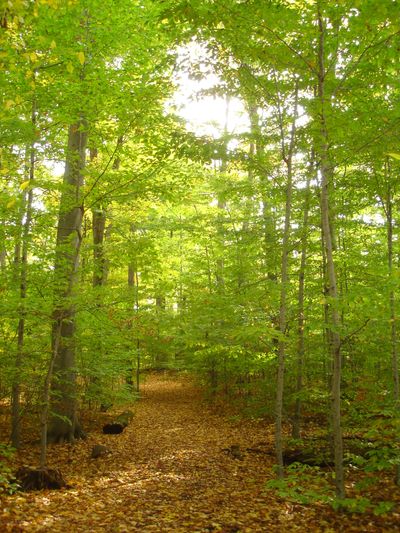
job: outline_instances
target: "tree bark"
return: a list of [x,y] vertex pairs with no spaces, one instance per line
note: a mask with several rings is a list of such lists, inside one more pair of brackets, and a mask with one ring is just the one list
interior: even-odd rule
[[[17,341],[17,353],[15,363],[15,375],[12,387],[12,406],[11,413],[12,417],[11,428],[11,439],[12,445],[16,448],[20,448],[21,404],[21,374],[24,355],[23,355],[25,331],[25,325],[26,315],[25,302],[27,295],[27,274],[28,262],[29,240],[32,217],[33,189],[33,183],[35,172],[35,143],[32,141],[27,147],[27,151],[29,158],[27,162],[28,188],[28,192],[24,194],[23,216],[21,222],[24,218],[22,233],[21,246],[16,257],[20,266],[19,273],[20,313],[18,324]],[[32,129],[34,130],[36,123],[36,105],[35,100],[32,101],[31,120]]]
[[[400,396],[399,375],[398,358],[396,314],[396,302],[394,289],[391,286],[389,293],[390,314],[391,330],[391,350],[393,374],[393,384],[394,398],[396,403],[399,402]],[[387,214],[387,236],[388,258],[389,282],[392,283],[393,267],[393,216],[392,212],[393,208],[392,201],[392,193],[389,178],[388,183]]]
[[[216,276],[217,290],[222,294],[225,289],[224,264],[225,231],[224,223],[226,204],[223,194],[219,193],[217,196],[217,207],[218,211],[217,220],[217,245]],[[227,169],[227,146],[228,124],[229,112],[230,98],[226,96],[225,105],[225,120],[223,136],[224,134],[224,142],[223,151],[220,163],[220,172],[225,173]]]
[[286,196],[284,229],[282,247],[280,297],[279,320],[278,363],[276,400],[275,444],[278,467],[278,477],[284,478],[282,422],[284,383],[284,371],[286,352],[287,302],[287,294],[289,279],[289,251],[290,229],[292,202],[293,180],[293,155],[295,143],[297,111],[298,105],[298,82],[296,81],[292,122],[289,147],[286,150],[285,143],[285,135],[282,112],[280,101],[278,101],[279,118],[280,126],[282,149],[282,158],[286,165],[287,170],[286,185]]
[[[106,211],[100,203],[96,203],[92,211],[92,226],[93,248],[93,277],[92,284],[93,288],[100,287],[104,285],[105,271],[104,238],[105,234],[106,215]],[[98,153],[96,148],[91,148],[90,153],[90,158],[91,162],[96,160]]]
[[340,324],[340,318],[338,308],[338,298],[336,274],[333,254],[334,246],[333,231],[330,213],[330,192],[333,182],[333,169],[329,155],[329,142],[326,115],[328,104],[325,85],[327,72],[325,68],[325,28],[319,2],[318,4],[318,91],[317,95],[319,107],[319,142],[317,148],[317,154],[320,160],[321,190],[321,206],[322,232],[325,245],[327,276],[329,283],[328,293],[330,314],[328,328],[330,343],[329,347],[333,365],[333,370],[331,390],[332,412],[332,424],[334,448],[335,478],[336,496],[340,499],[345,498],[345,490],[343,460],[343,443],[341,421],[341,338],[339,332]]
[[297,327],[298,334],[297,355],[296,395],[295,410],[293,419],[292,434],[292,438],[300,439],[301,409],[302,404],[300,396],[303,388],[303,373],[305,349],[304,334],[304,322],[305,324],[304,309],[305,279],[307,252],[307,244],[308,224],[310,204],[310,188],[311,174],[314,170],[314,165],[312,160],[310,172],[307,177],[306,189],[305,193],[303,221],[301,240],[301,253],[299,273],[298,300]]
[[[107,213],[107,208],[99,202],[96,202],[92,212],[93,243],[94,249],[93,255],[94,263],[93,278],[92,285],[94,288],[103,286],[106,284],[108,272],[108,262],[105,253],[104,246],[104,242],[107,237],[109,237],[111,230],[111,225],[109,225],[106,231]],[[121,160],[119,152],[123,144],[123,137],[119,136],[117,140],[117,145],[114,154],[114,160],[112,166],[112,170],[119,170]],[[92,148],[90,152],[90,156],[91,162],[97,158],[98,153],[96,148]]]
[[[393,377],[393,392],[396,410],[400,410],[400,395],[399,376],[397,327],[396,306],[396,301],[395,292],[392,285],[393,281],[393,198],[389,162],[386,162],[385,169],[385,175],[387,186],[387,193],[385,213],[386,214],[387,232],[388,266],[388,274],[390,287],[389,294],[390,322],[391,353]],[[396,465],[395,483],[400,486],[400,465]]]
[[100,208],[98,208],[93,210],[92,216],[93,232],[93,244],[94,248],[93,253],[94,262],[93,277],[93,282],[92,284],[94,288],[103,286],[105,277],[105,266],[106,264],[104,250],[104,241],[106,218],[106,211]]
[[[81,240],[81,228],[83,212],[81,193],[83,182],[82,172],[85,166],[85,158],[87,139],[87,125],[85,120],[81,119],[69,127],[67,152],[57,231],[54,277],[55,282],[54,295],[53,328],[52,341],[54,353],[54,377],[52,387],[53,391],[52,416],[48,430],[48,442],[54,442],[73,441],[74,437],[81,437],[83,433],[77,420],[76,407],[75,346],[75,306],[73,300],[79,260]],[[56,343],[59,331],[59,342]]]
[[[134,311],[137,318],[139,311],[139,276],[136,264],[132,262],[128,267],[128,286],[131,293],[133,293]],[[140,342],[139,336],[137,331],[136,336],[135,346],[136,350],[136,369],[135,374],[136,388],[136,392],[139,393],[140,389],[140,377],[141,365]],[[133,387],[133,368],[130,374],[130,381],[126,381]],[[138,328],[140,322],[136,321],[135,323],[135,327]],[[132,226],[132,231],[134,231],[134,226]],[[132,363],[133,366],[133,360]]]

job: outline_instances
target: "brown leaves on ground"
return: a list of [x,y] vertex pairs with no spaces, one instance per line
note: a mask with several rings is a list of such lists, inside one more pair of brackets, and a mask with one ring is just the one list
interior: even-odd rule
[[[1,498],[0,531],[11,532],[116,532],[205,532],[224,533],[320,531],[333,532],[390,532],[400,530],[399,515],[393,514],[387,516],[335,514],[328,506],[316,505],[307,507],[288,503],[264,488],[265,482],[273,477],[273,427],[260,422],[233,422],[208,410],[199,393],[188,379],[164,379],[152,376],[143,386],[143,398],[137,405],[134,419],[121,435],[103,435],[101,431],[103,419],[99,420],[96,431],[91,431],[87,441],[77,442],[74,446],[64,445],[52,446],[49,450],[49,466],[60,469],[69,485],[67,489],[18,494]],[[19,453],[19,464],[35,464],[39,451],[28,446]],[[111,452],[94,459],[90,456],[94,445],[103,445]]]

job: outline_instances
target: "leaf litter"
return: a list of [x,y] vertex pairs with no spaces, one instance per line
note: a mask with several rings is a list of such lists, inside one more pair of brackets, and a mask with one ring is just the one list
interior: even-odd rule
[[[100,414],[91,418],[88,439],[71,445],[49,446],[49,467],[60,469],[69,487],[56,491],[41,491],[0,497],[0,531],[9,532],[94,532],[199,532],[228,533],[324,531],[329,532],[387,532],[400,531],[399,514],[395,512],[385,516],[376,516],[371,513],[353,515],[336,513],[327,505],[317,504],[305,506],[288,502],[265,488],[265,483],[274,478],[274,426],[261,420],[241,420],[213,412],[203,400],[201,392],[190,379],[152,375],[144,382],[141,399],[134,407],[135,417],[121,435],[106,435],[102,434],[102,423],[109,415]],[[39,454],[38,446],[26,445],[17,453],[15,467],[37,463]],[[90,453],[96,445],[105,447],[110,452],[93,459]]]

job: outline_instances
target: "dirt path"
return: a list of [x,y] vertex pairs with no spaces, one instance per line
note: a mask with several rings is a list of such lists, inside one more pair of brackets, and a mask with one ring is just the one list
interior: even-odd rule
[[[336,516],[326,508],[315,506],[310,508],[289,504],[264,491],[264,483],[272,477],[273,457],[245,449],[272,450],[273,431],[264,424],[233,422],[211,413],[205,407],[200,395],[189,381],[153,378],[144,385],[144,396],[137,406],[135,419],[121,435],[102,435],[100,420],[97,433],[91,432],[88,440],[73,446],[59,446],[50,448],[50,466],[60,468],[71,487],[65,490],[23,494],[3,499],[4,507],[0,514],[0,531],[15,532],[26,531],[77,532],[216,532],[233,533],[237,532],[346,531],[396,531],[396,526],[392,524],[385,529],[365,519]],[[112,449],[112,454],[95,460],[89,458],[92,446],[100,443]],[[241,460],[222,450],[236,444],[244,452]]]

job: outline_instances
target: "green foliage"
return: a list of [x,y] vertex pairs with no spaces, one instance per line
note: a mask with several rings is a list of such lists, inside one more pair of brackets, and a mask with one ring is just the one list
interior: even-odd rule
[[371,504],[370,499],[362,497],[360,498],[349,498],[339,499],[333,500],[332,505],[333,509],[337,511],[344,510],[353,513],[362,513],[366,512],[369,508]]
[[[339,511],[346,511],[352,513],[362,513],[371,511],[377,515],[382,515],[391,511],[395,506],[394,502],[388,501],[375,502],[366,497],[360,496],[349,498],[340,499],[336,498],[329,479],[330,474],[318,467],[314,467],[298,463],[292,463],[286,470],[286,474],[284,479],[273,479],[266,483],[266,489],[275,491],[281,497],[286,500],[304,505],[311,505],[317,502],[331,505],[334,510]],[[367,485],[363,484],[362,489],[365,489]]]
[[0,444],[0,493],[12,494],[18,491],[19,487],[13,477],[12,471],[7,464],[10,459],[12,458],[15,451],[10,445]]
[[318,467],[314,467],[298,463],[293,463],[287,469],[286,477],[283,479],[274,479],[269,481],[266,485],[266,489],[274,490],[283,498],[293,502],[304,504],[309,504],[317,502],[324,503],[331,503],[334,499],[334,494],[328,479],[328,474],[324,472]]
[[372,502],[370,499],[363,497],[358,497],[356,498],[352,498],[336,499],[332,502],[332,506],[334,510],[339,511],[346,511],[350,513],[363,513],[368,511],[372,511],[376,516],[384,515],[392,511],[395,507],[395,503],[390,501],[383,501],[376,503]]

